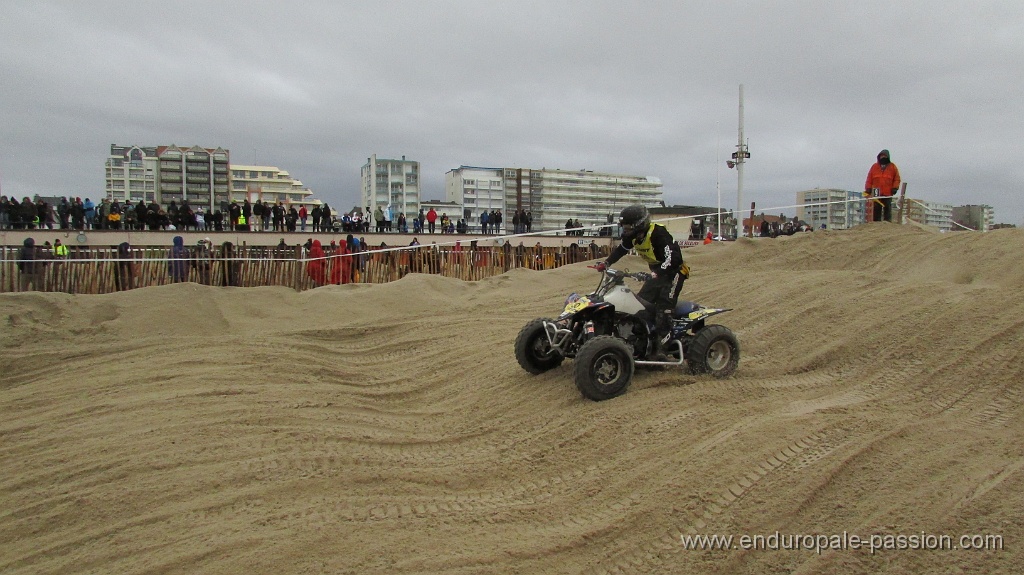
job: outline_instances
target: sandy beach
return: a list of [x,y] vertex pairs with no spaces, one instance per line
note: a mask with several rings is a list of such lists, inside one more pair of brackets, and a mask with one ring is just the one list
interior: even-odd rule
[[[721,381],[680,371],[640,370],[624,396],[597,404],[582,398],[572,383],[571,362],[538,377],[517,365],[511,345],[523,323],[557,313],[567,292],[593,290],[598,276],[583,263],[548,271],[518,270],[474,283],[417,273],[389,284],[329,286],[301,292],[283,288],[225,288],[178,284],[93,296],[41,293],[0,294],[5,323],[0,335],[0,572],[8,574],[129,573],[575,574],[818,573],[1017,573],[1024,530],[1024,297],[1024,231],[939,234],[924,228],[878,223],[842,231],[712,244],[683,251],[693,271],[681,298],[735,310],[714,318],[737,333],[743,352],[736,376]],[[934,536],[998,536],[1002,549],[890,549],[687,549],[683,536],[843,535],[863,537]],[[632,256],[619,264],[636,271],[643,263]]]

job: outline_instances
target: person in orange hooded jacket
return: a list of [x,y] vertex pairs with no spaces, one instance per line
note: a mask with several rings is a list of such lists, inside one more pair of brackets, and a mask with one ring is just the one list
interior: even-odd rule
[[[899,171],[896,165],[891,163],[889,150],[883,149],[877,156],[877,160],[869,170],[865,185],[865,197],[872,198],[868,203],[866,214],[866,221],[892,221],[892,197],[896,195],[901,183]],[[876,199],[872,190],[878,190]]]

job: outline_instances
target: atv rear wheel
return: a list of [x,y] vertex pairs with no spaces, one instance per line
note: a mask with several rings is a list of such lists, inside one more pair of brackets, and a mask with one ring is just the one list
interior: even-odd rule
[[630,383],[634,370],[634,362],[631,348],[621,340],[612,336],[598,336],[588,341],[581,347],[574,360],[574,374],[575,384],[584,397],[596,401],[601,401],[615,397],[623,393]]
[[724,378],[733,374],[738,365],[740,353],[738,340],[732,332],[727,327],[720,325],[708,325],[696,333],[688,346],[687,357],[687,362],[692,372],[697,375],[709,374],[717,378]]
[[532,374],[541,374],[560,365],[565,357],[557,351],[551,348],[550,341],[543,324],[550,319],[539,318],[531,321],[522,328],[515,341],[515,355],[518,362],[523,369]]

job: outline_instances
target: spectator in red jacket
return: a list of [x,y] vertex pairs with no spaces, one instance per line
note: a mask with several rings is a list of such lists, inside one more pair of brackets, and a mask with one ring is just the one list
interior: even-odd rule
[[892,221],[892,210],[891,205],[892,197],[896,195],[901,183],[899,171],[896,165],[891,163],[889,150],[883,149],[877,156],[877,160],[870,169],[866,179],[864,196],[870,198],[866,212],[866,221]]
[[438,216],[435,210],[432,208],[426,213],[426,219],[428,223],[428,229],[431,234],[435,233],[435,226]]
[[338,247],[335,251],[334,266],[331,277],[332,283],[339,284],[347,284],[352,282],[352,267],[353,257],[346,254],[352,254],[347,240],[339,240]]
[[309,259],[306,266],[306,270],[308,277],[313,281],[315,288],[326,284],[326,258],[320,240],[313,240],[311,247],[308,254]]

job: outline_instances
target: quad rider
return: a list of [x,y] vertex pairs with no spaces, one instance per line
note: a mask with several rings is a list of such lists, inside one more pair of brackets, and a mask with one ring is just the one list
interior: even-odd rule
[[650,305],[648,309],[653,317],[654,328],[652,337],[654,346],[651,357],[654,361],[666,361],[665,346],[671,334],[672,317],[682,285],[688,277],[689,269],[684,263],[679,246],[664,225],[653,223],[647,207],[641,204],[626,206],[620,213],[619,224],[622,228],[621,242],[604,262],[598,264],[597,269],[603,271],[633,250],[649,264],[651,278],[645,282],[637,296]]

